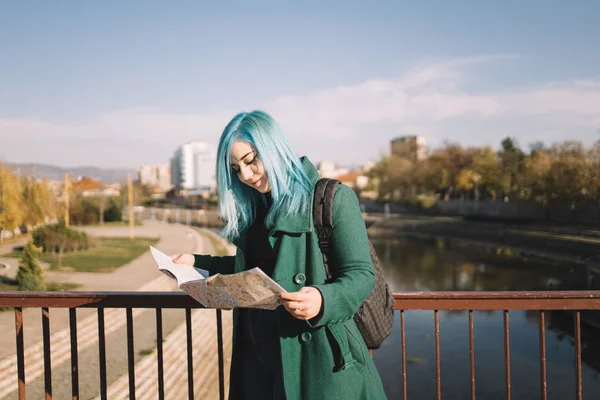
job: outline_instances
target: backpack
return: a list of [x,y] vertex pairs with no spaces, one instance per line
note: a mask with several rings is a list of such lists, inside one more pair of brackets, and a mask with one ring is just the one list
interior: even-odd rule
[[[370,241],[369,242],[370,254],[374,266],[375,278],[375,285],[373,290],[355,314],[354,319],[361,333],[366,344],[369,349],[378,349],[386,338],[391,334],[394,316],[394,300],[389,287],[385,280],[379,259]],[[333,227],[333,202],[336,185],[341,181],[323,178],[316,183],[313,204],[313,218],[315,230],[318,236],[320,249],[323,254],[324,264],[328,281],[333,277],[328,263],[329,242]]]

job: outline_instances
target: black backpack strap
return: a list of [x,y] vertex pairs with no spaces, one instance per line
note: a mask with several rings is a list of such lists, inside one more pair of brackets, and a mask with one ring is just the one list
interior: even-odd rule
[[330,239],[333,228],[333,203],[336,185],[341,181],[325,178],[323,178],[317,181],[315,188],[315,192],[313,200],[313,222],[315,230],[318,236],[320,249],[323,254],[324,263],[328,280],[332,279],[332,275],[329,268],[327,256],[330,250]]

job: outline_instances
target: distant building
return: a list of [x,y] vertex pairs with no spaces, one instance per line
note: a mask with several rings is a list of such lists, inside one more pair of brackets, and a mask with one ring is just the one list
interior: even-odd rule
[[346,168],[339,168],[335,166],[335,164],[329,161],[321,161],[318,166],[319,175],[323,178],[337,179],[340,176],[347,174],[350,171]]
[[362,170],[364,173],[368,173],[376,164],[374,162],[370,161],[368,161],[362,166]]
[[419,136],[405,136],[396,138],[391,141],[391,154],[398,157],[405,158],[412,162],[416,162],[426,158],[425,147],[426,143],[424,138]]
[[216,175],[215,167],[216,163],[216,147],[203,141],[193,141],[180,146],[175,152],[171,160],[171,181],[178,191],[182,191],[184,195],[200,195],[215,191],[216,185],[215,179]]
[[164,164],[162,165],[152,165],[142,166],[138,171],[138,178],[140,183],[160,190],[164,192],[168,191],[172,187],[171,178],[171,166],[168,164]]
[[99,181],[89,177],[79,177],[76,181],[71,183],[71,190],[78,192],[84,197],[102,197],[120,196],[120,185],[116,184],[110,185],[104,185]]

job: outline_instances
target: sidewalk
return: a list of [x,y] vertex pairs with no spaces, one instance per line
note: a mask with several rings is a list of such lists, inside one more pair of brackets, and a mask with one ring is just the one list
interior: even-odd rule
[[12,241],[9,243],[4,243],[0,245],[0,256],[13,250],[14,247],[24,246],[26,243],[28,239],[26,238],[19,238],[19,239]]

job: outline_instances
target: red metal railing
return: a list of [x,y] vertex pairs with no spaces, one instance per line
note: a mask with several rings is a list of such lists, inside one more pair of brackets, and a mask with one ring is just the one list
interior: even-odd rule
[[[162,332],[162,309],[186,309],[187,366],[189,399],[193,399],[193,365],[192,354],[191,309],[203,307],[190,297],[183,293],[147,292],[97,292],[93,293],[77,292],[0,292],[0,307],[14,307],[15,311],[18,399],[25,399],[26,385],[24,358],[23,325],[22,308],[41,308],[43,337],[45,394],[47,399],[52,399],[52,377],[50,353],[50,319],[49,308],[69,308],[69,322],[70,330],[72,399],[79,399],[79,392],[76,308],[96,308],[98,316],[98,339],[100,386],[100,398],[107,399],[106,358],[106,345],[104,319],[104,309],[109,308],[122,308],[126,309],[127,343],[127,352],[130,398],[135,398],[133,314],[133,308],[156,309],[158,397],[164,399]],[[503,310],[504,334],[505,384],[506,398],[511,399],[509,317],[509,310],[536,310],[540,312],[539,326],[541,399],[547,399],[545,321],[545,311],[560,310],[570,310],[574,312],[575,370],[575,394],[577,399],[582,399],[581,350],[581,310],[600,310],[600,291],[573,291],[569,292],[433,292],[395,293],[395,309],[400,312],[402,359],[402,391],[406,400],[406,372],[405,311],[416,310],[430,310],[434,312],[436,364],[436,385],[437,399],[441,398],[439,309],[468,311],[471,391],[471,398],[475,400],[475,382],[473,310]],[[219,381],[219,395],[222,400],[225,396],[222,314],[220,310],[216,310],[217,322]]]
[[494,311],[503,311],[505,378],[506,399],[511,400],[509,320],[509,310],[535,310],[540,312],[539,326],[541,399],[547,400],[546,359],[545,322],[545,311],[564,310],[574,311],[575,371],[575,395],[578,400],[582,400],[581,347],[581,310],[600,310],[600,291],[567,291],[563,292],[541,291],[539,292],[439,292],[395,293],[395,309],[400,311],[402,358],[402,380],[403,398],[407,399],[406,386],[406,355],[404,311],[409,310],[433,310],[434,314],[436,353],[436,369],[437,399],[441,399],[440,355],[438,310],[469,311],[469,335],[471,399],[475,399],[475,376],[473,318],[473,311],[477,310]]
[[[185,309],[188,385],[189,398],[193,400],[193,367],[192,352],[191,309],[205,308],[184,293],[148,292],[0,292],[0,307],[15,307],[15,326],[18,388],[18,399],[26,399],[26,383],[24,358],[23,321],[23,308],[42,308],[45,399],[52,399],[52,371],[50,353],[50,319],[49,308],[68,308],[70,329],[72,398],[79,399],[79,369],[77,351],[77,329],[76,308],[96,308],[98,315],[98,339],[100,386],[100,399],[107,399],[105,318],[104,313],[105,308],[122,308],[126,309],[127,352],[129,383],[129,398],[135,399],[133,315],[132,309],[136,308],[155,309],[156,313],[158,388],[159,399],[165,399],[164,386],[162,335],[162,309]],[[219,379],[219,393],[221,399],[225,399],[222,319],[221,310],[216,310],[217,324]]]

